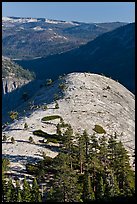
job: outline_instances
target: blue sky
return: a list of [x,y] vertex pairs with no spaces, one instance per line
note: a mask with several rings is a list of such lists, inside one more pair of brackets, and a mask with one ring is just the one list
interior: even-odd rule
[[135,3],[133,2],[3,2],[2,5],[2,16],[33,17],[41,17],[50,19],[63,20],[70,21],[91,22],[111,22],[115,21],[130,22],[134,22],[135,20]]

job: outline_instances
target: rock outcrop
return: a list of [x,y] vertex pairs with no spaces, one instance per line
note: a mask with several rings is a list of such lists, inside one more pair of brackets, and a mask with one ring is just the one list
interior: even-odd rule
[[[2,148],[3,155],[9,157],[14,165],[16,162],[16,165],[23,164],[24,160],[26,163],[28,159],[42,158],[39,153],[39,151],[45,151],[48,156],[55,157],[59,151],[54,147],[50,149],[38,145],[40,137],[33,135],[33,131],[40,129],[51,134],[56,133],[56,126],[59,121],[57,119],[51,123],[44,124],[40,121],[43,117],[51,115],[58,115],[62,117],[65,123],[70,123],[75,133],[82,133],[86,129],[90,136],[93,134],[95,125],[100,125],[105,129],[107,138],[112,134],[117,134],[119,140],[121,140],[128,151],[130,156],[131,164],[133,161],[133,154],[135,146],[135,96],[122,85],[119,83],[107,77],[95,74],[85,73],[71,73],[56,81],[47,87],[43,87],[37,92],[33,98],[20,106],[17,110],[21,117],[16,121],[7,127],[2,133],[10,137],[14,137],[15,141],[16,141],[14,145],[9,143],[3,143]],[[29,144],[28,141],[29,136],[33,136],[34,140],[37,144]],[[55,110],[55,96],[59,106],[59,108]],[[24,131],[24,125],[25,121],[28,125],[28,129]],[[44,110],[42,105],[47,105],[48,109]],[[96,134],[99,137],[103,134]]]
[[2,59],[2,93],[5,94],[9,93],[22,86],[28,83],[34,78],[32,73],[29,71],[28,70],[24,70],[23,68],[12,61],[10,60],[12,59],[3,56]]

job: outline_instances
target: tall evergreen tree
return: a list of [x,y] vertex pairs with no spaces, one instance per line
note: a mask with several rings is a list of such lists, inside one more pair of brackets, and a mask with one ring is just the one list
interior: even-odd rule
[[97,181],[97,185],[96,189],[95,196],[97,200],[102,200],[104,198],[104,194],[105,190],[104,183],[102,176],[98,176]]
[[95,200],[95,196],[91,185],[91,181],[90,174],[87,172],[89,171],[85,171],[84,177],[83,188],[83,200],[84,202],[91,201]]
[[39,187],[36,179],[35,177],[33,180],[31,193],[32,197],[31,195],[32,199],[31,201],[34,202],[41,202],[41,196],[39,191]]
[[22,201],[25,202],[31,202],[31,191],[30,184],[27,182],[26,177],[25,175],[23,182],[23,186],[22,195]]
[[58,171],[55,177],[53,184],[53,187],[52,196],[50,191],[50,199],[52,199],[52,201],[59,202],[76,202],[80,201],[80,197],[79,188],[77,182],[77,176],[75,172],[75,171],[72,170],[69,165],[69,156],[63,153],[61,153],[58,159],[59,160],[58,162],[59,166],[58,167]]
[[19,190],[17,193],[17,197],[16,202],[22,202],[21,192]]
[[5,196],[6,200],[5,198],[6,202],[14,202],[15,200],[14,201],[15,195],[15,190],[14,186],[12,182],[12,180],[11,178],[8,182],[7,187],[5,194]]
[[69,125],[63,136],[64,136],[64,146],[66,151],[69,156],[69,161],[71,169],[74,167],[72,167],[73,159],[73,155],[72,157],[73,151],[73,130],[71,126],[72,125]]
[[20,184],[18,180],[16,182],[16,189],[15,187],[16,194],[15,201],[18,202],[22,202],[21,191]]

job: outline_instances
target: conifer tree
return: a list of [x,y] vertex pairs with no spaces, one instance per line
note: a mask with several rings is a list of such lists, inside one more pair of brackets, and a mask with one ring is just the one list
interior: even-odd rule
[[127,153],[127,149],[126,151],[121,141],[117,143],[116,149],[115,164],[116,164],[115,167],[115,174],[117,178],[119,184],[119,188],[124,190],[126,194],[128,191],[129,193],[129,195],[132,190],[130,189],[134,189],[135,185],[134,187],[134,174],[132,170],[131,171],[131,167],[129,161],[129,157]]
[[69,163],[72,170],[73,155],[72,157],[73,152],[72,154],[73,150],[73,130],[71,126],[69,125],[67,129],[63,135],[64,137],[64,146],[66,151],[69,156]]
[[6,200],[5,198],[6,202],[14,202],[15,200],[14,201],[15,194],[15,190],[14,186],[12,182],[12,180],[11,178],[8,182],[7,187],[5,194]]
[[86,130],[85,129],[83,133],[79,138],[78,142],[79,150],[79,155],[80,169],[80,173],[82,174],[85,167],[87,170],[88,166],[87,168],[89,156],[89,139],[88,134]]
[[69,163],[69,156],[63,153],[62,152],[58,158],[58,162],[57,160],[59,166],[58,167],[58,172],[55,177],[53,185],[53,187],[52,196],[51,193],[50,191],[50,198],[52,197],[52,201],[59,202],[76,202],[80,201],[80,196],[79,189],[77,185],[77,177],[75,172],[70,168]]
[[85,171],[84,177],[83,188],[83,201],[86,202],[84,201],[88,202],[86,201],[91,201],[95,200],[95,196],[91,185],[91,181],[90,174],[89,175],[88,171]]
[[57,135],[61,135],[61,130],[59,122],[57,125],[57,130],[56,131]]
[[85,160],[85,144],[84,139],[82,135],[81,136],[79,135],[78,143],[79,151],[79,156],[80,170],[81,175],[83,172],[83,168]]
[[16,199],[15,197],[16,202],[22,202],[21,191],[19,181],[17,179],[16,183],[16,187],[15,189],[16,195]]
[[31,191],[30,186],[26,179],[26,176],[25,176],[23,181],[23,185],[22,196],[22,201],[25,202],[31,202]]
[[22,202],[21,192],[19,190],[17,193],[17,197],[16,202]]
[[95,196],[97,200],[102,200],[104,198],[104,194],[105,190],[104,184],[102,176],[98,176],[97,181],[97,187],[96,191]]
[[41,202],[41,196],[39,191],[39,187],[36,179],[35,177],[32,184],[32,188],[31,192],[32,196],[32,200],[30,201],[35,202]]

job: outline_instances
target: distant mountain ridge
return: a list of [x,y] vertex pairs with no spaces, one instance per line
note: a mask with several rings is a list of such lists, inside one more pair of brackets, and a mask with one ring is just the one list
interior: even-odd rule
[[41,57],[48,57],[46,56],[62,53],[73,49],[94,39],[98,36],[106,32],[110,31],[126,24],[128,24],[123,22],[101,23],[89,23],[77,22],[73,21],[71,22],[41,18],[32,18],[10,17],[2,17],[2,48],[3,55],[9,57],[13,59],[31,59]]
[[71,50],[71,51],[47,57],[47,58],[36,59],[27,61],[28,60],[16,61],[16,62],[24,67],[34,71],[38,79],[47,78],[51,78],[56,79],[60,75],[78,71],[80,72],[89,71],[93,73],[103,74],[110,77],[115,80],[117,80],[121,83],[127,88],[135,94],[135,23],[130,24],[126,25],[109,32],[103,34],[98,37],[93,41],[89,42],[85,45],[80,46],[79,48]]

